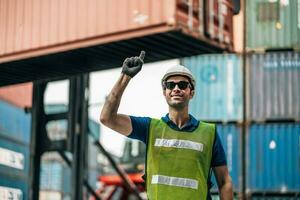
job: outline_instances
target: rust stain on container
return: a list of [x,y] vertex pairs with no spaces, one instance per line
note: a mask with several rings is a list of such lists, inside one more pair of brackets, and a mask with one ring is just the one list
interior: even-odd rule
[[[217,47],[225,49],[231,49],[232,45],[232,8],[231,1],[227,0],[166,0],[162,1],[150,0],[66,0],[0,0],[0,63],[53,53],[129,39],[159,33],[175,30],[179,30],[188,35],[198,38],[204,42],[210,43]],[[210,19],[206,25],[202,23]]]
[[3,100],[9,103],[21,108],[30,107],[32,106],[32,93],[33,85],[30,81],[30,83],[19,84],[11,86],[1,87],[0,88],[0,100]]

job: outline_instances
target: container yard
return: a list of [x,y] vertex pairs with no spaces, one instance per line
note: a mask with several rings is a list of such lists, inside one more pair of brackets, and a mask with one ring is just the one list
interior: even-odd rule
[[0,0],[0,200],[111,200],[190,199],[278,200],[300,200],[300,0],[295,0],[79,0],[75,1],[65,0],[56,1],[50,0]]

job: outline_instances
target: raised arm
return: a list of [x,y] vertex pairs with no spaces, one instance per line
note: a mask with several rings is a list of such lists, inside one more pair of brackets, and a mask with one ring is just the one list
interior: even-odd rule
[[126,58],[123,64],[122,68],[122,72],[118,80],[107,97],[101,112],[100,116],[100,120],[102,124],[123,135],[128,136],[132,131],[131,121],[129,115],[119,114],[118,110],[123,93],[127,86],[131,78],[132,78],[141,70],[143,63],[145,53],[146,52],[142,51],[139,57]]
[[221,200],[233,200],[233,187],[231,178],[228,172],[228,169],[226,165],[222,166],[214,167],[213,169],[217,182],[219,190]]

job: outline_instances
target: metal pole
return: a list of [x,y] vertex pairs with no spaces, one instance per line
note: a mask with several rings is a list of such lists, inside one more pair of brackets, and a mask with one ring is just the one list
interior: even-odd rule
[[47,83],[40,83],[34,82],[33,87],[32,110],[31,134],[30,153],[30,181],[29,186],[30,184],[29,199],[34,200],[39,200],[39,193],[40,173],[40,167],[43,143],[46,132],[45,127],[45,123],[43,103],[44,97],[44,93]]

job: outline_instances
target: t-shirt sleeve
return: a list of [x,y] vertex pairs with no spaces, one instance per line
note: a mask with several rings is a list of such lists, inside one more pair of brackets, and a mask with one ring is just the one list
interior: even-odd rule
[[130,135],[128,137],[132,139],[136,139],[141,141],[145,143],[146,145],[148,135],[151,118],[147,117],[140,117],[130,116],[132,127],[132,131]]
[[211,166],[214,167],[220,166],[227,165],[226,157],[225,154],[224,149],[221,142],[220,138],[218,134],[217,130],[216,128],[215,138],[213,148],[212,158],[212,162]]

